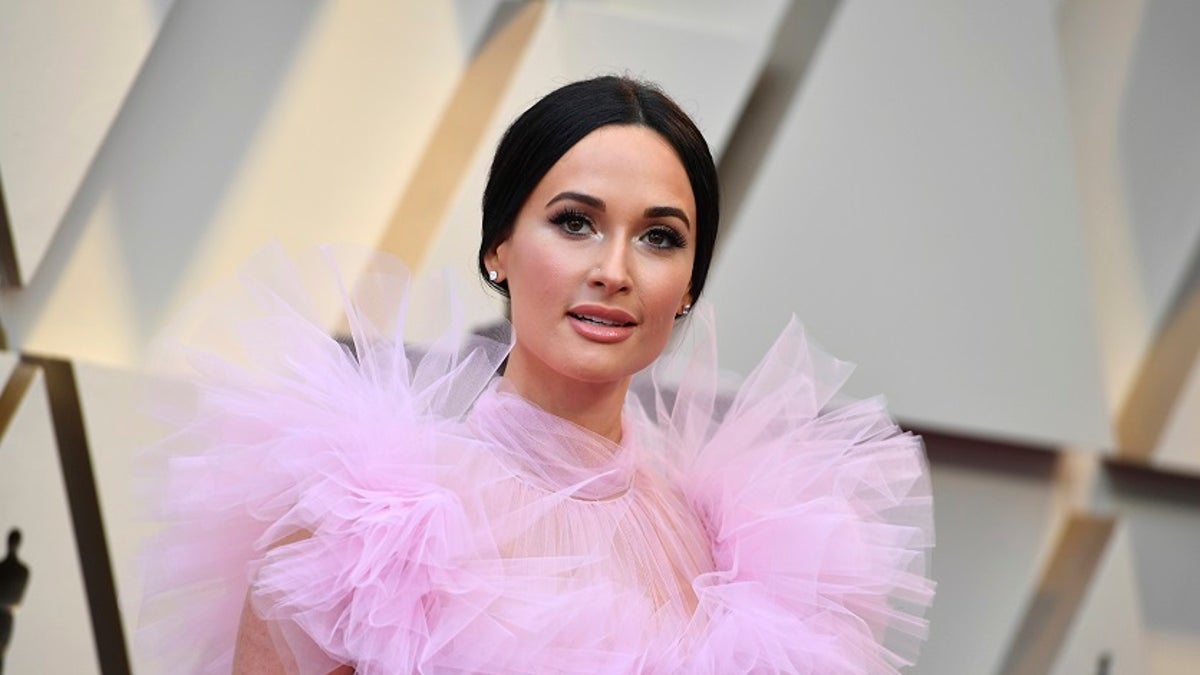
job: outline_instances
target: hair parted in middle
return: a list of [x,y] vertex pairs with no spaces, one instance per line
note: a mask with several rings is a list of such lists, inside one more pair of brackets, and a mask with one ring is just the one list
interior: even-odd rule
[[675,150],[688,177],[696,207],[696,247],[689,292],[693,301],[698,298],[704,286],[711,261],[719,224],[719,187],[716,167],[707,143],[691,118],[671,99],[655,85],[621,76],[602,76],[565,85],[549,93],[522,114],[505,132],[496,150],[482,201],[482,237],[478,257],[480,274],[489,285],[507,297],[506,283],[489,280],[484,258],[511,235],[517,214],[540,181],[562,156],[592,131],[608,125],[635,125],[647,127],[662,136]]

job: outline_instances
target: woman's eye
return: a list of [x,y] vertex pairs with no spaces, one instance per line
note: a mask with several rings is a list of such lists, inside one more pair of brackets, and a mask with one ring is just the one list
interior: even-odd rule
[[562,229],[565,233],[573,235],[581,235],[589,233],[593,229],[591,221],[587,216],[581,213],[573,211],[566,211],[555,216],[550,220],[555,224]]
[[685,242],[682,236],[672,228],[664,227],[659,227],[649,230],[643,237],[644,241],[654,248],[663,249],[684,248]]
[[581,234],[586,232],[589,228],[589,224],[583,220],[576,219],[567,221],[563,225],[563,229],[572,234]]

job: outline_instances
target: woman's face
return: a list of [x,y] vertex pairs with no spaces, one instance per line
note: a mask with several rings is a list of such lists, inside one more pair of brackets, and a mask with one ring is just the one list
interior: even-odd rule
[[517,215],[511,235],[486,257],[486,264],[508,283],[516,342],[510,360],[521,359],[527,371],[592,383],[620,381],[647,366],[664,350],[677,314],[689,301],[689,286],[695,250],[695,203],[686,171],[672,147],[654,131],[643,126],[609,125],[593,131],[563,155],[538,184]]

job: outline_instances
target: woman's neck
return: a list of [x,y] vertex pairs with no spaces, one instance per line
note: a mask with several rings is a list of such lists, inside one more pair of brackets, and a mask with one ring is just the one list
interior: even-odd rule
[[504,378],[517,394],[546,411],[617,443],[622,441],[622,411],[631,378],[626,377],[616,381],[597,383],[574,380],[552,370],[536,359],[518,350],[513,350],[505,369]]

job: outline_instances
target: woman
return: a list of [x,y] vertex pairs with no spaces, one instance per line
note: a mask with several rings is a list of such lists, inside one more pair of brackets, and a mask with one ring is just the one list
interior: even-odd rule
[[[484,198],[480,269],[488,283],[511,299],[512,338],[462,337],[452,331],[418,355],[404,344],[396,310],[370,315],[361,301],[345,301],[352,350],[330,339],[302,302],[282,299],[289,275],[246,276],[259,317],[239,325],[244,364],[198,355],[201,391],[194,418],[175,439],[168,515],[182,523],[168,530],[148,584],[153,595],[189,586],[186,643],[195,658],[196,626],[204,627],[196,669],[243,672],[886,673],[908,662],[925,631],[920,613],[933,596],[921,551],[930,544],[928,492],[919,440],[898,431],[877,401],[830,403],[848,368],[811,350],[794,322],[736,394],[719,389],[709,313],[699,305],[718,227],[717,179],[709,150],[691,120],[658,89],[625,78],[605,77],[567,85],[543,98],[513,124],[498,147]],[[405,292],[379,260],[361,276],[368,287]],[[663,352],[675,332],[680,346]]]

